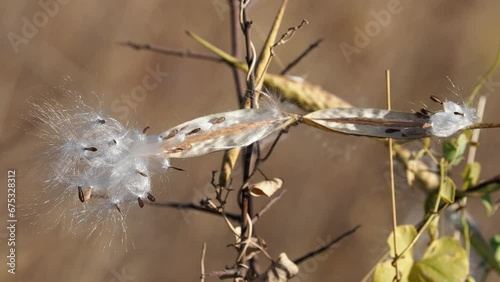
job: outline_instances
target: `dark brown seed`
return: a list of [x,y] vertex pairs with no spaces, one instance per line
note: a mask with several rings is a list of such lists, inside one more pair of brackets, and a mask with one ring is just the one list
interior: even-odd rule
[[142,199],[140,198],[138,198],[138,203],[140,208],[143,208],[144,207],[144,203]]
[[189,135],[194,134],[202,130],[200,129],[202,128],[197,128],[188,133],[186,134]]
[[169,150],[164,151],[168,154],[178,153],[184,151],[184,149],[177,147],[179,148],[176,148]]
[[97,148],[93,147],[88,147],[84,148],[84,150],[94,152],[98,151],[97,150]]
[[121,211],[118,205],[116,204],[114,204],[114,205],[118,211],[119,212],[121,213]]
[[169,154],[182,152],[183,151],[191,149],[193,147],[189,144],[185,144],[181,147],[177,147],[170,150],[166,150],[165,153]]
[[147,197],[151,202],[155,202],[156,200],[154,196],[151,194],[149,193],[148,192]]
[[388,128],[390,129],[386,129],[385,132],[386,133],[391,133],[400,132],[400,130],[398,129],[394,129]]
[[427,116],[429,116],[433,113],[428,110],[424,108],[422,108],[421,111],[421,113]]
[[426,118],[430,117],[429,116],[421,112],[416,112],[415,114],[418,118],[422,118],[422,119]]
[[440,104],[441,104],[445,103],[439,98],[433,95],[431,95],[430,98],[431,100]]
[[98,119],[98,121],[97,122],[102,125],[103,124],[105,124],[105,120],[103,119]]
[[464,116],[464,114],[459,112],[454,112],[454,115],[457,115]]
[[85,201],[85,199],[83,191],[81,186],[78,186],[78,195],[79,199],[83,204]]
[[186,171],[184,169],[176,167],[170,166],[167,168],[171,168],[175,170],[182,171]]
[[137,171],[140,175],[144,177],[148,177],[148,175],[147,174],[143,172]]
[[142,130],[142,134],[146,134],[147,130],[150,129],[150,126],[147,126]]
[[218,117],[220,118],[215,118],[209,121],[209,122],[213,124],[217,124],[225,121],[225,117]]
[[162,137],[163,140],[166,140],[171,138],[175,136],[176,134],[177,136],[178,131],[179,130],[175,129],[173,130],[166,135],[167,136]]

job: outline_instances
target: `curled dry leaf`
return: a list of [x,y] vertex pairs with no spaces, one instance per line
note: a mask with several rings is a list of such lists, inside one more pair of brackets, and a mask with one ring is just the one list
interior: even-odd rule
[[279,178],[273,178],[273,179],[262,181],[255,184],[250,188],[250,192],[253,197],[259,197],[263,195],[267,196],[268,197],[272,196],[275,192],[281,188],[283,183],[283,180]]

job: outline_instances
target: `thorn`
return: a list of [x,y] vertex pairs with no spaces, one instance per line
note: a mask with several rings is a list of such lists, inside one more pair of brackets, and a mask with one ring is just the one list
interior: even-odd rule
[[118,205],[116,204],[114,204],[114,205],[118,211],[119,212],[121,213],[121,211]]
[[225,121],[225,117],[218,117],[220,118],[215,118],[209,121],[209,123],[216,124],[221,123]]
[[443,104],[445,103],[439,98],[433,95],[431,95],[430,98],[431,100],[438,103],[442,105]]
[[194,134],[202,130],[200,129],[202,128],[197,128],[195,129],[185,135],[189,135]]
[[147,126],[142,130],[142,134],[146,134],[147,130],[150,129],[150,126]]
[[177,135],[178,131],[179,130],[175,129],[171,131],[165,136],[161,138],[164,140],[167,140]]
[[84,150],[94,152],[98,151],[97,150],[97,148],[93,147],[88,147],[84,148]]
[[186,171],[184,169],[172,166],[167,167],[170,168],[171,168],[178,171]]
[[148,175],[146,173],[139,171],[136,172],[138,173],[142,176],[144,177],[148,177]]
[[148,200],[152,201],[150,202],[155,202],[156,200],[154,196],[152,194],[148,193],[147,196]]
[[78,186],[78,195],[79,199],[83,204],[85,201],[85,199],[83,191],[81,186]]
[[142,199],[139,197],[138,200],[139,207],[142,208],[144,207],[144,203]]

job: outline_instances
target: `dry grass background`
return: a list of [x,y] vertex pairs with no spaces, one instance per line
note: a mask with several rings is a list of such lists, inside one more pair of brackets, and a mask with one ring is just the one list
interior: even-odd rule
[[[235,109],[237,104],[230,70],[221,64],[164,56],[148,52],[138,52],[116,45],[117,41],[131,40],[183,50],[204,51],[183,33],[190,29],[223,49],[229,50],[229,13],[216,9],[226,1],[117,1],[67,1],[37,34],[15,52],[7,37],[8,32],[21,33],[22,17],[30,19],[43,8],[35,1],[18,0],[1,2],[0,81],[0,138],[2,175],[9,167],[18,169],[18,205],[30,205],[43,185],[44,176],[35,170],[31,156],[39,152],[37,139],[25,134],[23,129],[34,130],[19,116],[28,109],[27,98],[34,98],[63,83],[65,74],[70,76],[76,88],[87,98],[92,91],[99,93],[104,106],[112,115],[111,104],[122,95],[129,95],[134,86],[141,85],[147,66],[168,72],[169,76],[140,102],[124,121],[142,127],[149,124],[154,132],[160,132],[183,121],[206,114]],[[338,46],[342,41],[353,45],[354,27],[363,27],[374,18],[369,12],[386,9],[388,0],[368,1],[290,1],[282,28],[296,25],[304,18],[310,21],[288,44],[278,49],[278,56],[271,66],[271,72],[277,72],[317,38],[324,38],[324,42],[291,73],[304,77],[360,107],[384,107],[384,69],[392,69],[393,108],[403,110],[418,109],[431,93],[456,99],[448,90],[448,76],[463,89],[463,97],[471,91],[478,78],[492,63],[499,44],[500,1],[401,1],[402,8],[368,45],[348,63]],[[331,251],[321,261],[313,260],[303,266],[300,281],[359,281],[384,251],[386,238],[390,231],[390,201],[387,177],[388,161],[385,147],[370,139],[336,135],[299,127],[293,129],[279,145],[270,161],[263,166],[266,175],[284,178],[288,192],[257,225],[258,234],[266,240],[274,258],[282,251],[295,258],[361,223],[362,228]],[[129,243],[102,247],[109,239],[97,238],[85,239],[85,233],[68,234],[63,226],[53,227],[43,216],[36,225],[32,216],[24,217],[18,224],[18,268],[15,277],[6,273],[4,262],[0,274],[0,281],[197,281],[200,273],[199,262],[202,243],[208,243],[206,270],[221,269],[234,260],[235,252],[225,246],[234,240],[221,218],[192,212],[185,216],[179,210],[147,207],[132,212],[127,219]],[[174,165],[187,169],[185,173],[173,172],[155,184],[153,191],[158,201],[194,201],[207,186],[211,170],[219,169],[222,153],[217,153],[206,157],[175,161]],[[422,194],[415,189],[407,187],[403,178],[398,176],[399,223],[415,223],[422,215]],[[483,131],[477,158],[483,165],[483,178],[498,174],[500,153],[499,146],[500,130]],[[254,23],[253,38],[258,45],[263,42],[280,1],[255,1],[249,13]],[[483,208],[475,201],[470,201],[470,208],[487,237],[500,232],[497,213],[496,218],[486,218]],[[499,84],[490,88],[485,119],[500,122]],[[5,223],[6,195],[4,190],[0,195],[1,220]],[[6,254],[5,231],[1,231],[1,255]],[[126,280],[116,274],[123,272],[130,276]],[[492,81],[500,81],[500,75],[495,73]],[[262,206],[267,201],[258,199],[257,206]]]

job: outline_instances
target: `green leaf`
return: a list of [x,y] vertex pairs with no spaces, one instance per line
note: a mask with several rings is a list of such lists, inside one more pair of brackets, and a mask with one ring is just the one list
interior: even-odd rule
[[449,163],[454,166],[458,165],[461,161],[463,158],[464,153],[467,146],[468,140],[467,136],[463,133],[462,133],[455,139],[451,139],[443,143],[443,150],[444,156],[448,162]]
[[454,202],[455,198],[456,186],[454,182],[450,177],[446,176],[441,186],[439,191],[439,195],[446,203],[450,204]]
[[494,256],[499,265],[500,263],[500,234],[495,234],[490,240],[490,244],[494,252]]
[[491,198],[489,194],[488,194],[481,196],[481,200],[483,204],[483,205],[486,209],[487,214],[488,216],[492,216],[495,210],[494,206],[492,202]]
[[431,241],[437,240],[439,237],[439,215],[436,215],[432,220],[428,227],[428,231]]
[[[373,277],[373,282],[383,282],[392,281],[395,276],[395,269],[392,265],[392,260],[387,260],[382,263],[380,263],[376,266]],[[400,282],[409,282],[408,277],[413,265],[413,259],[410,257],[402,259],[398,259],[398,271],[401,273]]]
[[[401,253],[407,248],[417,235],[417,229],[412,225],[406,225],[404,226],[398,226],[396,230],[397,252]],[[392,265],[392,258],[377,265],[374,272],[373,279],[374,282],[379,282],[392,281],[395,276],[395,269]],[[401,282],[408,282],[408,276],[412,267],[413,263],[413,249],[409,249],[404,256],[397,260],[398,270],[401,274]],[[392,257],[394,257],[394,236],[392,232],[387,241],[390,248],[390,252]]]
[[463,181],[463,189],[466,190],[476,185],[479,179],[480,174],[481,170],[481,166],[479,162],[475,162],[473,163],[467,164],[467,165],[462,175]]
[[467,277],[469,270],[469,263],[466,252],[457,240],[449,237],[444,237],[431,243],[421,260],[415,263],[409,275],[409,281],[416,282],[445,282],[464,281]]
[[467,282],[476,282],[476,280],[471,276],[467,276],[466,280],[464,281]]

